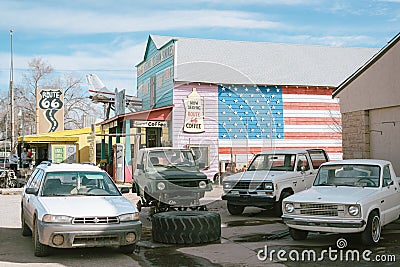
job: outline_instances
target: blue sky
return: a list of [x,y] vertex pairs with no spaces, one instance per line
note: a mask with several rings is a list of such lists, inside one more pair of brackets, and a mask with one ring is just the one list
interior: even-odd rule
[[400,0],[342,0],[198,0],[137,1],[119,0],[110,1],[94,0],[0,0],[0,90],[8,90],[10,67],[10,29],[14,30],[13,36],[14,84],[22,83],[22,74],[27,72],[28,62],[34,58],[39,57],[54,67],[58,75],[71,74],[81,78],[90,73],[95,73],[109,89],[126,89],[129,94],[136,94],[136,72],[135,65],[142,60],[147,39],[149,34],[199,38],[322,45],[381,48],[400,31]]

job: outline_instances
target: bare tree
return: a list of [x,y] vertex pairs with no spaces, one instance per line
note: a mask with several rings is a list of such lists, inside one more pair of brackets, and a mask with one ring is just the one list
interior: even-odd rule
[[[35,58],[29,62],[29,72],[24,75],[23,82],[15,88],[16,113],[21,110],[24,115],[24,126],[25,134],[31,134],[36,133],[36,93],[38,88],[45,88],[62,89],[64,92],[64,105],[65,110],[64,119],[64,129],[73,129],[85,127],[84,121],[81,117],[99,117],[99,113],[96,108],[92,104],[88,96],[88,94],[81,86],[82,82],[82,78],[77,78],[70,74],[62,77],[56,77],[52,66],[40,58]],[[16,122],[18,126],[21,122]],[[16,117],[19,121],[21,118]]]

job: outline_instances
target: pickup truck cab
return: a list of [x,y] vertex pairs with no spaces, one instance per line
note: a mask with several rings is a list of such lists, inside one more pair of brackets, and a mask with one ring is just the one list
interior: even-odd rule
[[138,153],[136,168],[133,177],[133,184],[132,191],[142,198],[139,206],[151,206],[156,208],[156,212],[169,210],[174,207],[195,209],[196,208],[205,208],[200,206],[200,199],[204,197],[206,191],[211,191],[212,187],[211,182],[204,173],[199,171],[200,166],[196,162],[194,154],[190,149],[166,147],[157,147],[153,148],[148,148],[140,149]]
[[360,233],[362,244],[371,245],[378,243],[380,239],[381,227],[398,219],[400,214],[400,189],[398,179],[390,162],[383,160],[360,159],[358,160],[346,160],[326,163],[321,166],[312,187],[309,189],[289,197],[283,201],[283,220],[289,227],[290,234],[294,240],[301,240],[307,237],[308,232],[355,233]]
[[238,215],[242,214],[246,206],[251,206],[263,208],[273,207],[277,215],[281,217],[282,211],[282,200],[291,195],[311,187],[317,172],[319,166],[323,163],[329,160],[326,152],[322,149],[295,149],[291,150],[269,151],[257,154],[253,159],[247,170],[247,171],[229,176],[223,180],[223,192],[222,199],[227,201],[227,207],[230,214],[234,215]]

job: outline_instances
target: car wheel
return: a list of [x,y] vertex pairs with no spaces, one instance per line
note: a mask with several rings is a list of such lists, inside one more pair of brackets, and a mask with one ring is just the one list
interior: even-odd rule
[[48,256],[50,247],[45,245],[41,243],[40,244],[39,238],[38,227],[35,226],[38,224],[35,224],[34,229],[33,239],[34,247],[34,255],[38,257]]
[[131,245],[120,246],[119,250],[123,253],[126,254],[132,254],[135,249],[136,249],[136,244],[129,244]]
[[377,212],[373,211],[369,216],[365,230],[361,233],[361,241],[363,245],[373,245],[378,243],[380,239],[381,231],[381,225],[380,218]]
[[153,241],[171,244],[183,244],[204,243],[219,240],[221,236],[221,219],[219,214],[217,213],[205,211],[169,211],[171,212],[166,212],[155,214],[152,219],[152,235]]
[[227,206],[228,212],[232,215],[241,215],[243,212],[245,207],[243,206],[235,205],[228,203],[227,202]]
[[274,204],[274,208],[275,214],[277,217],[281,217],[283,212],[282,209],[282,205],[283,199],[284,199],[290,196],[291,194],[290,192],[284,191],[283,193],[282,191],[279,201]]
[[293,228],[289,228],[289,232],[291,237],[292,237],[293,240],[304,240],[306,239],[308,235],[308,231],[295,229]]
[[21,212],[21,224],[22,232],[22,236],[30,236],[32,235],[32,231],[31,230],[26,223],[25,220],[23,212]]

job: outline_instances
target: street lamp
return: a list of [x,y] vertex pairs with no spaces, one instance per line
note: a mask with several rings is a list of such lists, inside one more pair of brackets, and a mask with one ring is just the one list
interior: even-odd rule
[[12,39],[13,35],[13,31],[14,30],[10,29],[10,77],[10,84],[9,88],[10,102],[10,106],[11,126],[11,149],[12,151],[15,147],[15,129],[14,106],[14,98],[13,79],[13,44]]

